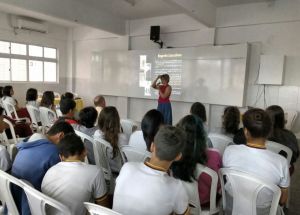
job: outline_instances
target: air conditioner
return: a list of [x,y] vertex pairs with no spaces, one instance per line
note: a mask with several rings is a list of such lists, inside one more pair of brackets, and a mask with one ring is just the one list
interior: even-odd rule
[[47,25],[41,21],[37,20],[32,20],[16,17],[12,22],[12,26],[16,29],[28,30],[31,31],[43,33],[47,33],[48,31]]

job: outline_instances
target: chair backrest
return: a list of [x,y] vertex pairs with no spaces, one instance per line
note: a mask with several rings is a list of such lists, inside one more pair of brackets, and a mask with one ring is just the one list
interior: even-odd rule
[[60,109],[58,108],[56,108],[56,113],[58,117],[64,116],[63,115]]
[[231,188],[232,196],[233,199],[232,214],[255,215],[257,214],[257,201],[258,195],[264,189],[270,190],[273,194],[273,198],[271,204],[270,211],[269,215],[274,215],[276,214],[281,194],[280,188],[271,182],[267,182],[266,180],[262,179],[244,172],[239,171],[227,168],[221,168],[219,171],[221,181],[222,193],[223,204],[223,208],[226,208],[226,203],[227,199],[225,193],[229,186],[226,185],[225,189],[225,183],[229,183]]
[[132,120],[128,119],[121,119],[120,121],[122,129],[123,129],[123,133],[127,135],[128,139],[132,133],[133,133],[136,128],[137,130],[137,126]]
[[3,119],[3,121],[9,125],[9,127],[12,137],[13,142],[11,143],[16,144],[18,143],[18,141],[15,131],[13,124],[8,120],[7,119]]
[[32,124],[35,128],[36,128],[40,127],[38,126],[38,122],[40,122],[40,110],[36,107],[32,105],[26,105],[26,108],[30,116]]
[[67,215],[71,215],[69,208],[64,205],[56,200],[42,193],[35,189],[27,183],[24,182],[23,189],[27,197],[30,209],[32,215],[46,215],[46,209],[49,206],[57,212],[56,214]]
[[298,114],[299,113],[295,110],[285,110],[285,118],[286,122],[285,127],[286,129],[291,130],[293,127],[297,118]]
[[121,214],[110,209],[102,206],[87,202],[84,202],[84,206],[85,206],[89,213],[89,214],[94,215],[121,215]]
[[50,128],[54,123],[57,119],[57,117],[55,113],[55,112],[50,109],[46,107],[41,107],[39,108],[40,112],[40,117],[41,121],[44,131],[48,128]]
[[129,145],[136,148],[140,150],[147,150],[146,143],[143,136],[143,132],[140,130],[136,130],[138,131],[133,132],[130,137],[129,140],[128,146]]
[[[209,214],[213,214],[218,213],[219,209],[216,205],[217,186],[218,182],[218,174],[213,170],[203,165],[199,164],[197,164],[196,169],[195,177],[198,179],[202,173],[206,173],[211,177],[210,198],[210,203]],[[183,184],[186,190],[189,197],[189,204],[193,206],[191,209],[191,214],[200,215],[202,212],[201,205],[199,197],[198,188],[198,180],[193,180],[193,182],[184,182],[183,180]]]
[[293,153],[291,149],[288,147],[279,143],[271,141],[266,141],[266,146],[267,150],[273,151],[274,152],[278,154],[282,151],[284,151],[286,154],[287,155],[286,158],[288,162],[288,164],[290,164],[292,157]]
[[[19,117],[18,116],[15,108],[14,105],[8,102],[3,101],[3,108],[4,108],[7,115],[8,116],[12,118],[15,118],[15,119],[19,120]],[[12,112],[14,115],[14,117],[13,117]]]
[[[94,144],[94,139],[91,137],[82,132],[75,129],[74,129],[76,134],[80,137],[83,143],[86,143],[86,141],[90,142],[93,146]],[[87,157],[86,155],[84,162],[88,164],[89,164],[89,162]]]
[[19,215],[19,213],[16,205],[11,192],[11,184],[17,185],[18,186],[22,188],[23,186],[22,182],[20,181],[16,178],[1,170],[0,171],[0,200],[2,203],[2,205],[6,205],[8,211],[8,215]]
[[222,134],[212,133],[211,132],[208,136],[210,139],[212,143],[213,147],[214,148],[218,149],[221,155],[223,155],[224,152],[226,148],[229,144],[233,142],[232,138],[229,137]]
[[136,148],[129,145],[125,145],[120,147],[121,152],[124,154],[126,159],[125,160],[129,162],[144,162],[145,160],[146,159],[151,157],[151,153],[147,151],[142,151]]

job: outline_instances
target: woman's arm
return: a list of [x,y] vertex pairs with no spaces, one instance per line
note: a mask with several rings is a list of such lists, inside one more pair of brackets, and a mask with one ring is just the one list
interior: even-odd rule
[[170,85],[168,86],[167,86],[164,92],[159,91],[159,95],[164,99],[169,97],[171,95],[172,89]]
[[152,83],[151,87],[155,89],[158,89],[158,83],[157,85],[158,78],[159,80],[161,76],[160,75],[156,77],[156,78]]

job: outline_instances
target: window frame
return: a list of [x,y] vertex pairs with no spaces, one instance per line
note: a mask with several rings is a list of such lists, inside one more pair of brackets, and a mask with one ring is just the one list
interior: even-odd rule
[[[46,45],[23,43],[25,42],[14,41],[0,40],[1,41],[10,43],[9,44],[9,53],[0,53],[0,58],[5,58],[9,59],[9,74],[10,80],[0,80],[0,83],[34,83],[38,84],[42,83],[51,84],[59,84],[59,52],[58,48],[53,47]],[[12,81],[12,77],[11,60],[14,59],[26,60],[26,66],[27,80],[25,81]],[[29,60],[40,61],[42,62],[43,73],[42,75],[43,77],[43,81],[30,81],[29,78]],[[44,72],[44,62],[47,62],[56,63],[56,81],[54,82],[45,81],[44,78],[45,77]],[[22,44],[26,45],[26,55],[12,54],[11,53],[11,43],[15,43]],[[29,56],[29,45],[38,46],[42,47],[43,57],[39,57]],[[51,48],[56,50],[56,58],[48,58],[44,57],[44,48]]]

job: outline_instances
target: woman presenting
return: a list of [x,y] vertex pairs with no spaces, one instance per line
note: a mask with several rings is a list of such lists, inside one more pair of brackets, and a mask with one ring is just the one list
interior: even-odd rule
[[[170,79],[169,75],[167,74],[162,74],[164,75],[159,75],[153,82],[151,86],[152,86],[152,88],[159,90],[158,106],[157,108],[163,115],[165,124],[172,125],[172,111],[171,104],[169,98],[171,94],[172,90],[171,86],[168,84]],[[157,83],[157,82],[160,78],[161,82],[162,83]]]

